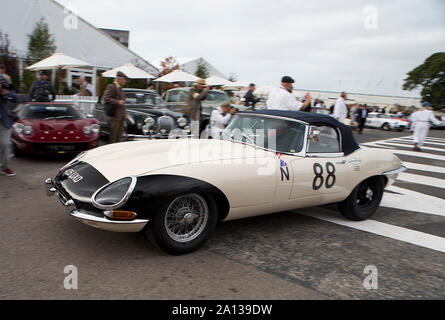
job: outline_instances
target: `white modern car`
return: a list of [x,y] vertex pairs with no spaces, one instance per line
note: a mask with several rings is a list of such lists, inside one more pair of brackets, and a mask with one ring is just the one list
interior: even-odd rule
[[395,115],[380,113],[371,112],[373,113],[369,113],[365,124],[367,127],[376,128],[380,128],[387,131],[394,130],[402,131],[409,128],[409,121],[405,119],[400,118]]

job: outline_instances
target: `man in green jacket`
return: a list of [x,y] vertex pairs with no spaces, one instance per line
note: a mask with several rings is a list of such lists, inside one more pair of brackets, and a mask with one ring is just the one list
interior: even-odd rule
[[194,87],[189,90],[187,98],[187,104],[184,112],[192,121],[191,125],[192,135],[196,137],[199,137],[200,130],[199,125],[200,125],[201,109],[201,102],[207,97],[208,89],[206,83],[204,79],[196,80]]

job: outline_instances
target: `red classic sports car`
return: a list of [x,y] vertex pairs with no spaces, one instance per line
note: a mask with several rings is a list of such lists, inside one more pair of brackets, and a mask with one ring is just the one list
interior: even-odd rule
[[72,104],[62,103],[27,103],[18,113],[19,119],[13,126],[12,138],[15,154],[19,155],[23,153],[76,153],[97,147],[100,134],[100,127],[99,123],[96,119],[87,117]]

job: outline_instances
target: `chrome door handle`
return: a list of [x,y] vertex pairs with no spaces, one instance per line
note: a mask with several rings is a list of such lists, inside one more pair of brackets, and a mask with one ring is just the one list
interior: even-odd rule
[[340,161],[336,162],[336,164],[344,164],[348,161],[345,160]]

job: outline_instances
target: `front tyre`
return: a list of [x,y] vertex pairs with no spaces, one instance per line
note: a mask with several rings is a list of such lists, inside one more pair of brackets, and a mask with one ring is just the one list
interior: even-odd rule
[[338,204],[339,210],[343,216],[350,220],[357,221],[362,221],[368,219],[375,213],[379,206],[384,192],[384,181],[383,177],[373,177],[365,180],[358,185],[352,192],[346,200]]
[[157,246],[168,253],[176,255],[185,254],[196,250],[201,246],[216,227],[218,214],[216,206],[212,198],[196,194],[185,194],[169,200],[154,217],[148,230],[149,239]]
[[386,131],[390,131],[391,129],[391,127],[389,123],[385,123],[384,125],[383,123],[382,129]]

